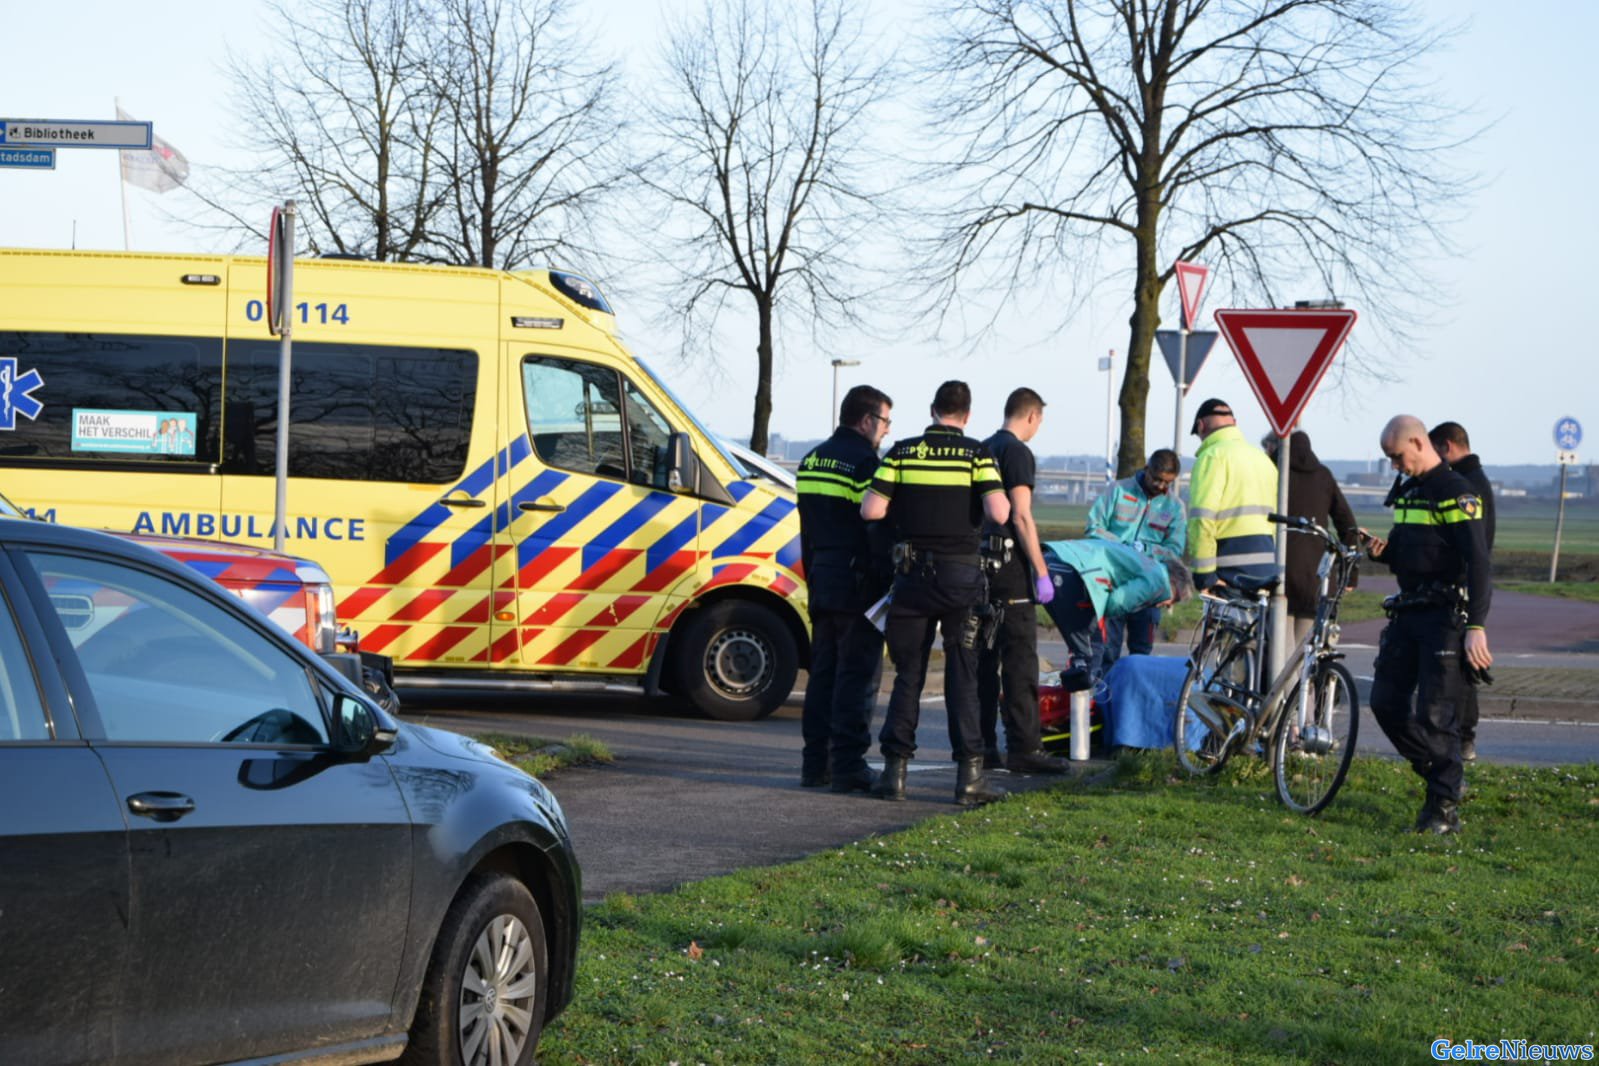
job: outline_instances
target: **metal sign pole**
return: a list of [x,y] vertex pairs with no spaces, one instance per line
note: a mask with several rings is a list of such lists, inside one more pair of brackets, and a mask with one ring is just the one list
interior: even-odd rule
[[292,355],[293,273],[295,202],[290,200],[285,205],[282,215],[282,237],[279,247],[280,274],[276,280],[279,287],[279,305],[280,358],[278,392],[278,415],[275,456],[274,550],[281,552],[285,550],[285,530],[287,519],[287,482],[289,459],[290,398]]
[[1555,583],[1561,544],[1565,506],[1565,490],[1567,470],[1567,465],[1563,460],[1559,467],[1557,521],[1549,575],[1549,583]]
[[1184,315],[1183,327],[1180,333],[1178,371],[1176,385],[1173,448],[1180,461],[1182,450],[1182,424],[1183,406],[1186,390],[1186,364],[1189,329]]
[[[1281,671],[1288,658],[1289,630],[1286,599],[1286,556],[1287,528],[1277,524],[1274,533],[1275,566],[1281,576],[1270,600],[1269,673],[1265,682],[1269,686]],[[1279,435],[1278,453],[1279,475],[1277,510],[1279,514],[1289,514],[1290,435]]]
[[1114,349],[1110,349],[1108,357],[1101,361],[1101,367],[1107,374],[1106,458],[1105,477],[1107,483],[1115,481],[1115,465],[1113,459],[1114,382]]

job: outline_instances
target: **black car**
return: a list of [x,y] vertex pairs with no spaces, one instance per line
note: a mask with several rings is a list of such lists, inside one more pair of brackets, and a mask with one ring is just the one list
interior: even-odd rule
[[570,1001],[581,917],[579,871],[561,809],[547,788],[467,738],[394,721],[318,657],[216,585],[154,551],[107,535],[23,520],[0,519],[0,1063],[366,1062],[526,1064],[543,1026]]

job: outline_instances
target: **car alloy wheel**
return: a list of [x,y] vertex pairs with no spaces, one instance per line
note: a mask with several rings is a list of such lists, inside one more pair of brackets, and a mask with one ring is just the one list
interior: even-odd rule
[[537,960],[532,937],[518,916],[503,913],[491,920],[478,936],[466,960],[461,982],[459,1010],[459,1043],[462,1061],[470,1066],[509,1066],[519,1060],[532,1031],[534,1002],[538,988]]

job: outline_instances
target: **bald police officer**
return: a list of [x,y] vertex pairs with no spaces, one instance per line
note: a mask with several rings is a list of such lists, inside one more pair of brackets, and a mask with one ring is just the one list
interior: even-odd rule
[[986,446],[964,433],[971,409],[971,389],[962,381],[947,381],[938,388],[931,409],[933,421],[921,435],[896,442],[882,462],[860,508],[866,521],[890,519],[897,535],[897,567],[885,636],[896,674],[888,711],[879,738],[886,764],[877,790],[884,799],[904,800],[907,764],[915,752],[915,736],[928,659],[935,631],[942,629],[945,658],[945,700],[957,773],[955,801],[965,807],[985,803],[1004,795],[985,784],[976,679],[979,608],[986,604],[987,590],[981,563],[979,527],[983,517],[1002,525],[1010,518],[1010,507],[998,469]]
[[1492,663],[1485,626],[1492,594],[1482,501],[1467,481],[1440,459],[1429,440],[1425,426],[1411,415],[1393,417],[1383,431],[1381,448],[1404,479],[1394,498],[1394,524],[1388,539],[1373,538],[1368,549],[1371,558],[1386,563],[1394,572],[1401,591],[1385,603],[1391,619],[1381,635],[1370,700],[1372,712],[1392,744],[1426,782],[1426,799],[1414,827],[1419,832],[1444,834],[1459,831],[1458,805],[1463,775],[1459,717],[1467,685],[1467,667],[1485,671]]

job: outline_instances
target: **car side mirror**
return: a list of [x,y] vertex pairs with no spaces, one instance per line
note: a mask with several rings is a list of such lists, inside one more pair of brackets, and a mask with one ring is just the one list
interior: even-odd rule
[[358,698],[342,693],[334,697],[334,749],[342,754],[354,757],[370,757],[386,751],[396,739],[397,732],[392,722],[371,706]]
[[667,488],[674,493],[698,493],[699,463],[690,438],[686,433],[674,432],[669,439],[669,462],[667,478]]

